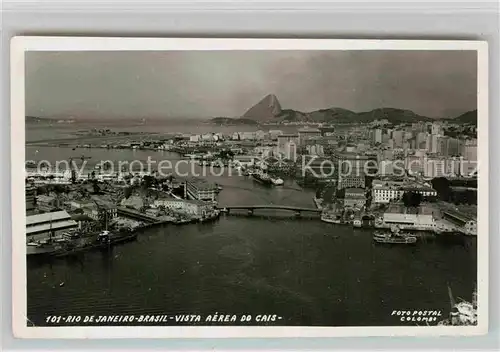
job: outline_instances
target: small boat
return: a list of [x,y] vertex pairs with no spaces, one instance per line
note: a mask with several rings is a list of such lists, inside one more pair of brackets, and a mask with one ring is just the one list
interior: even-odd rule
[[342,223],[341,222],[341,220],[337,219],[335,215],[322,214],[320,220],[324,222],[338,224]]
[[387,232],[375,231],[373,235],[373,239],[376,243],[383,244],[415,244],[417,241],[417,237],[409,234],[403,233],[393,233]]
[[280,186],[284,184],[284,181],[280,178],[279,177],[277,178],[272,177],[271,180],[273,184],[273,185],[278,186]]

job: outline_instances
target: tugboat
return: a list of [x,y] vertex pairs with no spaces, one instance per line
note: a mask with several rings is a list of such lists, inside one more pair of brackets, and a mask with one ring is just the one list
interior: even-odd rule
[[383,244],[415,244],[417,241],[417,237],[408,233],[403,233],[399,231],[398,227],[391,229],[391,232],[377,231],[374,232],[373,239],[376,243]]
[[475,288],[472,297],[472,303],[464,300],[458,303],[456,303],[451,291],[451,289],[448,285],[448,292],[450,300],[451,310],[449,317],[441,321],[436,325],[443,326],[472,326],[477,325],[477,292]]

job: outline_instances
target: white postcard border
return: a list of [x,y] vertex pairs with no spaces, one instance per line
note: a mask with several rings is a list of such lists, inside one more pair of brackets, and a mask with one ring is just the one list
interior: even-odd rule
[[[21,338],[182,338],[289,337],[384,336],[465,336],[486,334],[488,330],[489,234],[489,200],[488,185],[489,177],[488,158],[488,42],[480,41],[402,40],[348,40],[326,39],[245,39],[203,38],[114,38],[92,37],[14,37],[11,41],[11,134],[12,254],[12,316],[14,336]],[[25,197],[15,195],[24,195],[25,123],[24,68],[26,51],[125,51],[198,50],[476,50],[478,54],[478,145],[482,176],[478,186],[478,250],[477,262],[478,278],[478,325],[466,327],[438,326],[424,327],[260,327],[193,327],[177,326],[155,327],[148,326],[134,327],[27,327],[26,259],[24,234],[26,225],[25,212]]]

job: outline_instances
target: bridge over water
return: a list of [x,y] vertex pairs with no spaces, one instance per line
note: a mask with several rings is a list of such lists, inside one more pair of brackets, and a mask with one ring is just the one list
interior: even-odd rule
[[296,216],[300,216],[304,212],[309,212],[319,214],[322,212],[320,209],[315,208],[301,207],[297,206],[275,205],[270,204],[266,205],[244,205],[224,206],[220,206],[219,209],[221,211],[229,214],[233,210],[246,210],[249,215],[253,215],[255,210],[281,210],[290,211],[294,212]]

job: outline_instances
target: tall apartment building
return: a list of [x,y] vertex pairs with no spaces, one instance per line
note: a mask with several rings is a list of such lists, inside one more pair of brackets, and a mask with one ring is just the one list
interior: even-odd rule
[[281,154],[286,155],[286,153],[287,145],[291,142],[293,142],[296,146],[299,145],[299,136],[296,134],[283,134],[277,136],[278,143],[278,152]]
[[373,142],[376,143],[382,143],[383,139],[382,138],[383,133],[382,129],[375,129],[373,132]]
[[289,160],[296,161],[297,159],[297,146],[294,141],[291,141],[286,144],[285,149],[284,157]]
[[477,139],[472,139],[470,140],[466,140],[464,147],[464,152],[463,154],[464,158],[470,161],[477,161]]
[[397,148],[401,148],[403,147],[404,137],[405,132],[403,131],[401,131],[397,130],[399,131],[394,131],[392,134],[392,139],[394,142],[394,147]]

